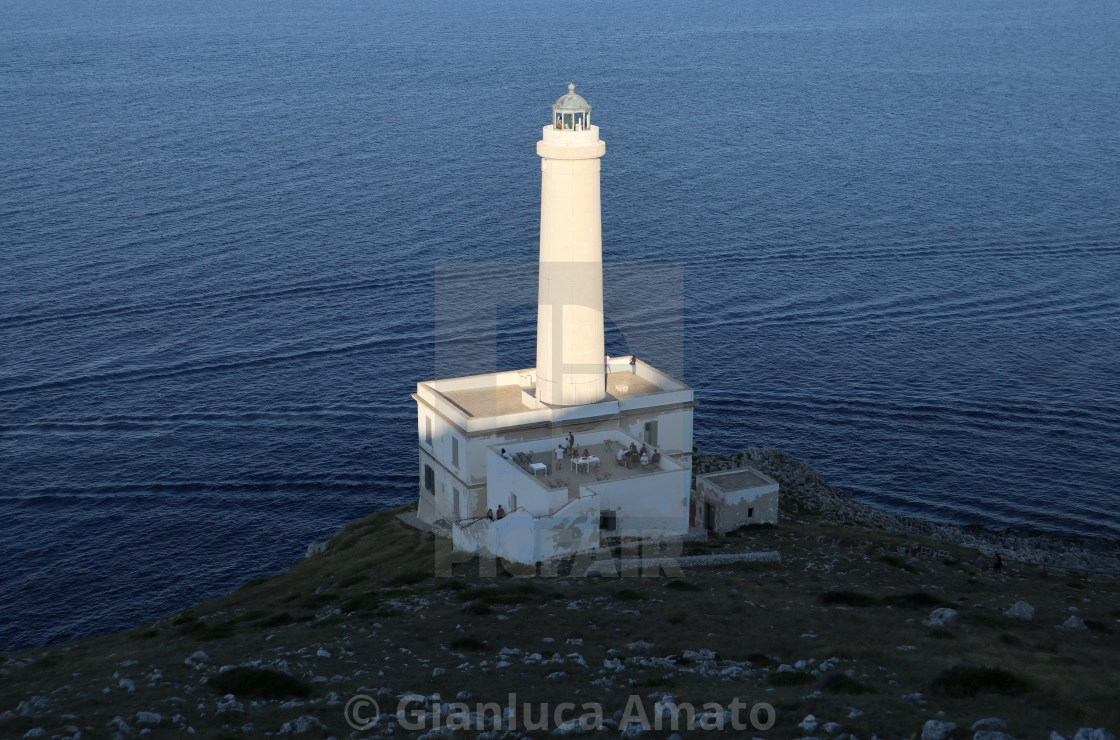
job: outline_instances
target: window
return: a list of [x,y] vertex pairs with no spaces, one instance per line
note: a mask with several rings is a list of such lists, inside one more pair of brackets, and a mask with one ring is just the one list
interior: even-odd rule
[[616,531],[617,527],[617,512],[613,511],[605,510],[601,512],[600,527],[601,531]]
[[425,430],[424,439],[425,443],[431,446],[432,444],[432,421],[430,417],[425,417]]
[[428,465],[424,465],[424,486],[427,491],[434,493],[435,491],[435,476],[433,468]]
[[754,514],[754,508],[752,507],[748,509],[747,517],[749,518],[753,518]]
[[458,520],[462,518],[460,512],[460,493],[458,489],[453,487],[452,490],[452,499],[453,519]]
[[658,438],[658,422],[656,421],[645,422],[643,436],[643,442],[655,447],[659,445]]
[[459,466],[459,442],[458,438],[454,437],[452,439],[452,464],[457,467]]
[[510,499],[509,514],[516,510],[517,506],[517,499],[516,494],[510,492]]

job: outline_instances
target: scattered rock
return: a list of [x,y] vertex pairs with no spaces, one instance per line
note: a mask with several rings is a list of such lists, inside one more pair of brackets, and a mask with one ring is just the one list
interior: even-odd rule
[[144,725],[156,725],[160,724],[162,717],[159,713],[143,711],[137,713],[135,720],[137,724]]
[[1116,740],[1115,736],[1103,728],[1081,728],[1074,736],[1073,740]]
[[975,733],[972,740],[1015,740],[1012,736],[1000,731],[995,731],[983,730]]
[[210,656],[202,650],[198,650],[189,657],[186,662],[210,662]]
[[946,740],[956,727],[955,723],[935,720],[928,720],[923,727],[921,735],[921,740]]
[[1007,729],[1007,723],[1001,719],[997,718],[982,718],[973,723],[970,729],[975,732],[980,731],[1002,731]]
[[1031,605],[1024,601],[1018,601],[1004,612],[1004,616],[1017,619],[1024,621],[1032,621],[1034,613],[1034,609]]
[[331,658],[331,653],[326,650],[322,648],[319,648],[316,653],[317,657],[326,658]]
[[923,624],[930,627],[950,627],[956,624],[958,613],[956,610],[949,608],[937,608],[932,611],[927,619],[923,620]]
[[135,692],[135,683],[132,679],[122,678],[119,681],[119,687],[124,688],[130,692]]
[[227,694],[217,703],[216,714],[221,715],[239,713],[244,713],[244,708],[243,704],[237,701],[235,695],[231,694]]
[[[1060,626],[1064,629],[1070,631],[1085,631],[1087,628],[1083,620],[1079,617],[1075,615],[1072,615]],[[1082,728],[1083,730],[1088,728]],[[1077,736],[1075,734],[1075,740]],[[1080,735],[1081,730],[1079,730]]]
[[818,725],[818,722],[814,715],[809,714],[799,723],[798,727],[808,734],[810,734],[816,730]]
[[293,721],[284,723],[278,731],[278,734],[301,734],[316,728],[326,729],[324,725],[315,717],[310,715],[306,715],[300,717]]

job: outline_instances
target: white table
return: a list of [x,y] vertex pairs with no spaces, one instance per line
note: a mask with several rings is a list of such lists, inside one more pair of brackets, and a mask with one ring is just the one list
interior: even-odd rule
[[537,462],[539,463],[530,463],[529,467],[530,467],[534,476],[541,472],[547,472],[548,467],[546,464]]
[[573,458],[572,463],[574,468],[578,471],[581,466],[586,467],[587,471],[590,472],[590,466],[593,464],[599,467],[600,463],[600,459],[595,456],[588,456],[590,457]]

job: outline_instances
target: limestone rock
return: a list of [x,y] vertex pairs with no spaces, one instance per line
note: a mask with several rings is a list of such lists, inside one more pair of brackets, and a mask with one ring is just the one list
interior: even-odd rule
[[982,718],[973,723],[970,729],[975,732],[980,731],[1002,731],[1007,729],[1007,723],[1001,719],[997,718]]
[[809,714],[799,723],[798,727],[808,734],[813,733],[817,728],[818,722],[814,715]]
[[143,711],[137,713],[135,720],[137,724],[144,725],[156,725],[160,724],[162,717],[159,713]]
[[310,715],[306,715],[300,717],[293,721],[284,723],[279,730],[277,734],[300,734],[305,733],[315,728],[326,729],[324,725],[315,717]]
[[934,609],[926,620],[923,620],[923,624],[930,627],[950,627],[955,625],[957,620],[958,612],[952,608],[942,608]]
[[975,733],[972,740],[1016,740],[1011,736],[1001,731],[983,730]]
[[1073,740],[1116,740],[1115,736],[1103,728],[1081,728],[1074,736]]
[[1004,616],[1017,619],[1024,621],[1032,621],[1034,613],[1034,608],[1025,601],[1019,601],[1014,604],[1009,609],[1004,612]]
[[[1075,615],[1072,615],[1061,625],[1063,629],[1071,631],[1085,631],[1087,628],[1083,620],[1079,617]],[[1079,733],[1089,728],[1082,728]],[[1077,739],[1077,735],[1075,735],[1075,740]]]
[[928,720],[923,727],[921,735],[921,740],[946,740],[956,727],[955,723],[935,720]]

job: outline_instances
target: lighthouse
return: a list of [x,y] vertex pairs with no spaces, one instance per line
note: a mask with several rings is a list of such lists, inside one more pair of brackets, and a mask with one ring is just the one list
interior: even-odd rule
[[599,128],[591,124],[591,107],[570,83],[567,92],[552,105],[552,121],[543,128],[543,135],[536,148],[541,160],[541,200],[536,371],[537,400],[549,406],[574,406],[598,402],[605,398],[601,204],[600,199],[600,160],[606,148],[599,136]]
[[[536,366],[418,382],[413,397],[417,405],[418,485],[417,523],[450,538],[457,553],[489,553],[514,563],[536,563],[598,546],[602,536],[646,539],[685,534],[695,516],[690,498],[694,395],[691,387],[633,355],[605,358],[600,169],[606,147],[591,119],[591,106],[569,83],[567,92],[553,103],[536,148],[541,161]],[[477,295],[479,305],[494,305],[496,286]],[[725,522],[713,507],[712,527]],[[526,125],[525,144],[532,142],[534,129]],[[472,326],[463,328],[466,334],[486,334]],[[531,170],[525,171],[526,187],[531,187]],[[531,266],[531,246],[523,256]]]

